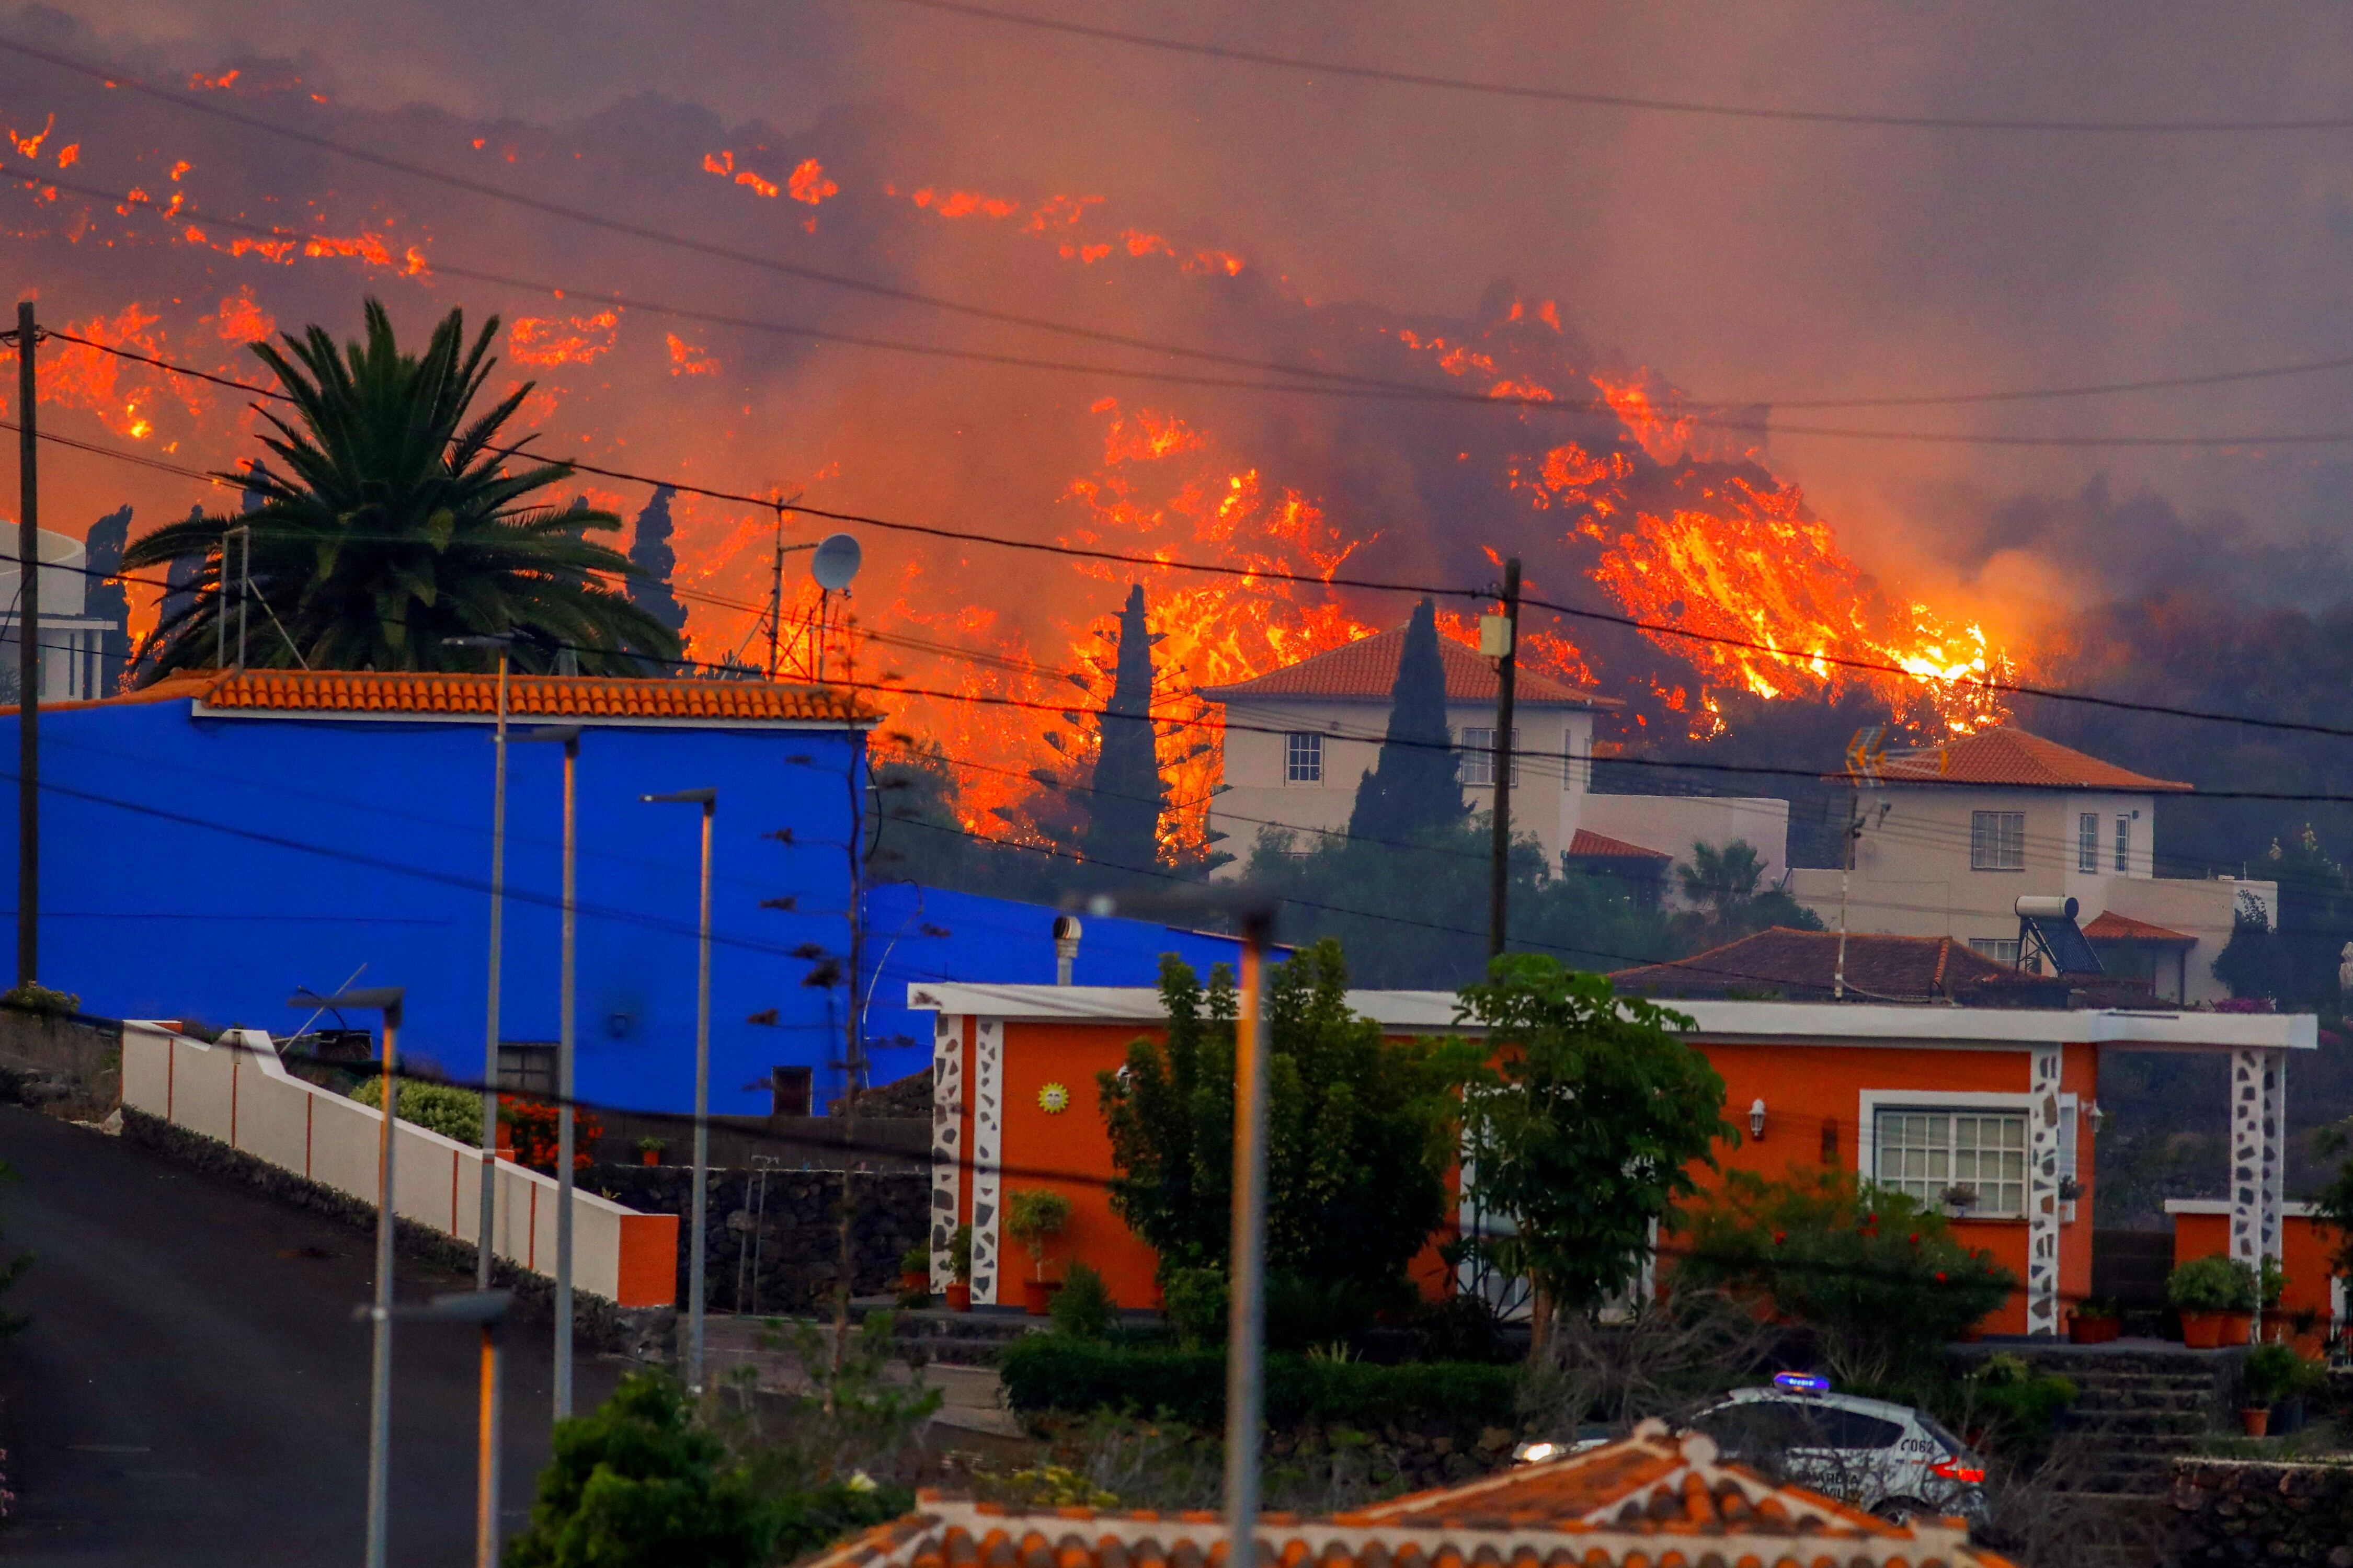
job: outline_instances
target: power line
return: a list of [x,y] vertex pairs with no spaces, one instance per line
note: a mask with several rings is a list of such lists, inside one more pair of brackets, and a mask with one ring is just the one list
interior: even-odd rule
[[2328,117],[2267,120],[2109,121],[1884,113],[1752,106],[1531,86],[1332,61],[1236,47],[1188,41],[980,5],[962,0],[897,0],[916,8],[1095,40],[1261,67],[1472,94],[1567,105],[1739,121],[1869,128],[2006,132],[2158,135],[2327,132],[2353,129],[2353,118]]
[[[794,512],[891,531],[1134,566],[1249,580],[1440,597],[1490,598],[1490,589],[1296,573],[1277,568],[1176,560],[1136,552],[1020,539],[797,503]],[[1898,676],[1926,687],[1934,679],[1894,663],[1821,651],[1803,652],[1749,638],[1733,637],[1525,595],[1522,605],[1576,620],[1765,655],[1790,668],[1824,664],[1846,669]],[[2110,710],[2353,740],[2353,729],[2127,700],[1967,674],[1941,682],[1947,689],[2076,703]],[[730,491],[528,450],[526,443],[485,448],[503,456],[524,457],[579,472],[765,510],[773,509],[774,498]],[[111,457],[223,488],[238,488],[238,480],[42,431],[39,437],[90,454]],[[126,356],[176,372],[215,377],[135,353]],[[85,339],[71,340],[108,353],[122,352]],[[12,422],[0,420],[0,429],[17,429]],[[267,389],[232,384],[270,395]]]

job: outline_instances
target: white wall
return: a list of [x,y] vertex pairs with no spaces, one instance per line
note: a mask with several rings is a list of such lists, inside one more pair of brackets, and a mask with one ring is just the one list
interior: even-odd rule
[[[381,1112],[289,1074],[265,1033],[233,1029],[211,1045],[151,1022],[123,1026],[122,1096],[124,1105],[229,1145],[252,1156],[372,1205],[377,1204]],[[624,1306],[669,1304],[674,1296],[677,1217],[642,1214],[576,1187],[574,1194],[574,1286]],[[395,1210],[402,1217],[472,1243],[479,1233],[480,1150],[404,1121],[396,1123]],[[559,1206],[556,1180],[505,1160],[496,1163],[493,1245],[496,1255],[543,1275],[553,1270]]]
[[[1657,796],[1587,794],[1577,796],[1575,826],[1672,856],[1677,863],[1688,863],[1696,843],[1721,848],[1736,840],[1746,842],[1766,862],[1760,888],[1778,886],[1788,870],[1787,855],[1788,803],[1777,797]],[[1676,886],[1671,873],[1667,890],[1672,896]]]

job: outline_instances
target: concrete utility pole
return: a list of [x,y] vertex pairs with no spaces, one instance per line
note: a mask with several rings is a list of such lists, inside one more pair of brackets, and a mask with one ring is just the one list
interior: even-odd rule
[[508,687],[512,638],[506,635],[443,637],[444,647],[495,647],[498,658],[496,717],[494,733],[494,778],[488,938],[487,1012],[479,1205],[477,1292],[491,1290],[494,1260],[497,1169],[498,1093],[501,1025],[503,873],[506,816]]
[[[1482,617],[1482,651],[1498,658],[1498,704],[1493,757],[1493,837],[1491,873],[1489,952],[1491,957],[1502,955],[1506,946],[1508,892],[1508,860],[1511,842],[1510,797],[1515,689],[1516,630],[1520,599],[1521,563],[1516,557],[1505,562],[1502,616]],[[1490,649],[1491,628],[1501,647]]]
[[581,732],[579,725],[545,727],[523,733],[521,741],[558,743],[564,747],[559,1021],[557,1061],[558,1138],[556,1270],[554,1298],[554,1416],[560,1421],[573,1415],[573,1342],[574,1339],[573,1261],[575,1126],[575,1096],[576,910],[576,770]]
[[1229,1312],[1225,1488],[1228,1563],[1238,1568],[1257,1568],[1255,1529],[1260,1510],[1265,1268],[1267,1115],[1270,1076],[1261,1005],[1264,951],[1271,928],[1271,910],[1257,906],[1238,911],[1243,942],[1236,1063],[1236,1117],[1231,1206],[1231,1296]]
[[694,1110],[694,1182],[691,1218],[689,1329],[685,1380],[691,1394],[700,1397],[704,1384],[704,1334],[706,1295],[707,1212],[709,1180],[709,1122],[712,840],[717,790],[704,788],[673,793],[640,795],[643,803],[695,804],[701,807],[701,837]]
[[40,668],[38,637],[38,504],[36,351],[38,335],[34,300],[20,300],[15,337],[19,365],[18,409],[20,467],[19,573],[17,628],[19,640],[19,875],[17,939],[17,985],[28,987],[37,983],[38,905],[38,722]]

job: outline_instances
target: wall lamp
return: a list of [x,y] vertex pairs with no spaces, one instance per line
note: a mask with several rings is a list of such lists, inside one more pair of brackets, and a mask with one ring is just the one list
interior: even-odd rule
[[1748,1123],[1752,1140],[1761,1142],[1765,1135],[1767,1118],[1767,1104],[1761,1097],[1753,1100],[1748,1112]]

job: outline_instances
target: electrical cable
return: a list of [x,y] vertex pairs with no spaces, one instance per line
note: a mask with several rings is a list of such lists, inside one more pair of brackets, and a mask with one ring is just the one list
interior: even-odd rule
[[2122,135],[2307,132],[2353,130],[2353,118],[2327,117],[2263,120],[2202,120],[2120,121],[1883,113],[1751,106],[1513,84],[1314,58],[1257,49],[1178,39],[972,4],[967,0],[895,0],[902,5],[942,14],[1155,50],[1297,72],[1563,105],[1747,121],[1880,129]]

